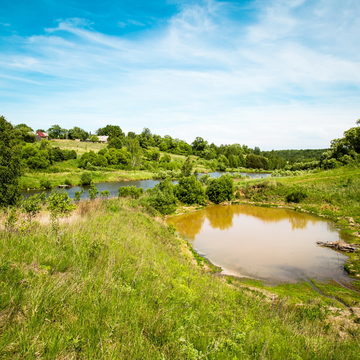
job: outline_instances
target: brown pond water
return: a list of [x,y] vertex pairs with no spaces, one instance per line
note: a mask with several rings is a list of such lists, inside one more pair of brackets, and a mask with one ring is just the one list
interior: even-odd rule
[[349,280],[343,268],[347,256],[330,249],[317,246],[316,241],[336,241],[342,238],[332,223],[321,218],[285,209],[267,208],[248,205],[231,205],[225,206],[217,205],[207,207],[203,210],[169,218],[166,222],[175,226],[178,232],[190,241],[195,250],[214,264],[222,268],[224,274],[261,279],[270,282],[292,282],[309,279],[326,280],[333,279],[343,281]]

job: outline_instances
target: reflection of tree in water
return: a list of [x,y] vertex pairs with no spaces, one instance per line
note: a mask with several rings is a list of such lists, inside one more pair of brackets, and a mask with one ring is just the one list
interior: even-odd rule
[[168,219],[168,223],[174,225],[180,233],[193,240],[198,233],[199,233],[203,224],[205,217],[209,220],[210,225],[214,228],[224,230],[230,228],[233,224],[233,215],[245,215],[255,217],[265,222],[276,222],[288,219],[293,229],[304,229],[309,222],[314,223],[322,220],[316,218],[310,215],[293,211],[286,209],[270,208],[248,205],[230,205],[226,206],[216,205],[205,208],[206,209],[187,214],[178,216]]
[[223,230],[224,230],[232,226],[232,221],[234,213],[234,209],[233,206],[225,206],[217,205],[219,206],[215,206],[207,207],[205,210],[207,218],[213,228],[217,228]]
[[205,213],[202,209],[201,211],[197,211],[192,213],[178,216],[168,219],[168,224],[174,225],[179,233],[188,238],[193,240],[200,231],[202,227],[205,217]]

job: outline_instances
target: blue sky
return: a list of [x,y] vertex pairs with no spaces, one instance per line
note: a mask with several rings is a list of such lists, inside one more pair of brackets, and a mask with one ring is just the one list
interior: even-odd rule
[[109,123],[120,125],[124,131],[139,131],[148,126],[154,133],[165,134],[191,141],[198,135],[216,143],[239,143],[268,149],[291,148],[327,148],[331,139],[338,137],[360,117],[360,0],[242,0],[233,1],[199,0],[120,0],[116,1],[68,0],[0,0],[0,113],[14,124],[24,122],[35,128],[47,128],[56,122],[67,128],[79,126],[92,131]]

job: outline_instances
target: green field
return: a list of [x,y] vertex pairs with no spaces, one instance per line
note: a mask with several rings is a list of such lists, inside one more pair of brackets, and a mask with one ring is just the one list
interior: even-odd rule
[[0,296],[1,312],[0,359],[250,359],[355,359],[359,353],[359,329],[353,321],[353,315],[345,315],[342,304],[317,296],[305,295],[295,301],[290,301],[278,291],[276,298],[249,285],[207,273],[205,269],[197,264],[186,242],[175,235],[172,230],[146,213],[133,202],[114,200],[79,203],[76,213],[61,228],[57,237],[47,225],[19,226],[17,231],[1,232],[0,245]]
[[106,147],[108,145],[105,143],[81,142],[79,141],[71,140],[53,139],[55,140],[51,140],[51,144],[58,147],[62,149],[73,150],[74,150],[79,154],[77,155],[81,155],[86,152],[91,151],[97,152],[102,149]]

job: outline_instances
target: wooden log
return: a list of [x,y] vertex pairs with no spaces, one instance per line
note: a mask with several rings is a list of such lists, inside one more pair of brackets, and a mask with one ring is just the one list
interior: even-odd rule
[[329,242],[323,242],[319,241],[316,243],[320,246],[329,247],[338,250],[346,252],[353,252],[357,251],[358,247],[357,245],[349,244],[345,242],[341,241]]

